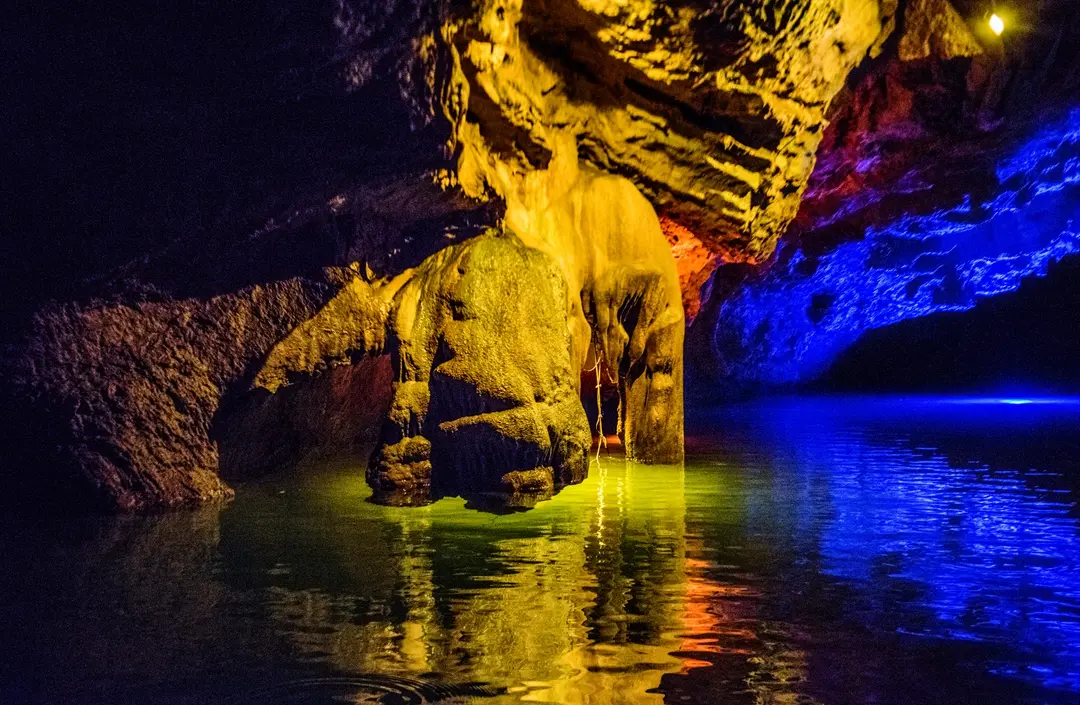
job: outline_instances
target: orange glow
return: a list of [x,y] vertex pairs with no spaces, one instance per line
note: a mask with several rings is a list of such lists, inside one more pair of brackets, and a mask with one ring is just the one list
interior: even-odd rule
[[685,312],[689,323],[696,316],[700,308],[700,289],[717,265],[719,257],[707,247],[705,243],[687,228],[661,215],[659,220],[662,231],[670,244],[675,261],[681,287]]
[[[701,574],[711,564],[700,559],[686,558],[686,591],[683,617],[684,635],[678,651],[686,653],[707,653],[711,654],[732,653],[751,654],[752,650],[720,645],[717,636],[733,643],[753,643],[757,636],[749,629],[729,626],[739,620],[737,615],[726,614],[722,598],[745,598],[749,593],[745,587],[718,584]],[[682,656],[682,672],[713,665],[709,662],[687,656]]]

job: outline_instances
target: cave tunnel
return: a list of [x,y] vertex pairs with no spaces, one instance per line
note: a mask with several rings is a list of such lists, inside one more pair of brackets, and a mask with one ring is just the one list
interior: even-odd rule
[[0,396],[0,704],[435,703],[929,705],[1073,704],[1080,701],[1080,21],[1075,0],[295,0],[15,4],[0,27],[3,73]]

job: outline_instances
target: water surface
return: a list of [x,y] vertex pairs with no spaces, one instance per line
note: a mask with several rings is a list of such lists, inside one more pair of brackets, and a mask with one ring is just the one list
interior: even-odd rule
[[1003,403],[999,400],[784,399],[693,413],[685,468],[648,467],[601,455],[587,481],[528,512],[500,516],[465,509],[461,500],[445,500],[423,509],[371,505],[361,467],[321,467],[240,487],[232,504],[185,513],[121,519],[3,519],[0,543],[0,694],[4,703],[372,702],[741,703],[1080,703],[1080,404]]

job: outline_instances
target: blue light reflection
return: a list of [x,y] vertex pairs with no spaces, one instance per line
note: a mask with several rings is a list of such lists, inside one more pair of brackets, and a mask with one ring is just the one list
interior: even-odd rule
[[[747,523],[777,547],[787,544],[807,565],[782,579],[788,590],[813,593],[816,576],[825,575],[841,582],[831,590],[843,595],[844,613],[835,619],[860,621],[876,635],[873,648],[885,648],[888,632],[914,641],[914,654],[925,640],[941,644],[939,660],[972,658],[971,669],[1035,687],[1042,695],[1030,702],[1071,702],[1080,696],[1080,461],[1080,398],[1000,397],[772,399],[723,409],[694,420],[692,424],[724,430],[724,451],[733,464],[747,469]],[[961,643],[971,643],[974,656],[964,657]],[[828,667],[844,668],[842,660]]]
[[1080,398],[1067,397],[1053,398],[1020,398],[975,397],[971,398],[958,398],[941,400],[939,403],[961,404],[993,404],[1016,405],[1080,405]]

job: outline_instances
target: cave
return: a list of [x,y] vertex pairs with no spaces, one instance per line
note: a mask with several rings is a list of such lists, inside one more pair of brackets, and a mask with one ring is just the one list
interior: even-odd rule
[[0,663],[0,703],[120,703],[815,703],[820,705],[1076,703],[1080,693],[1080,17],[1068,0],[277,0],[15,5],[3,25],[3,305],[0,309]]

